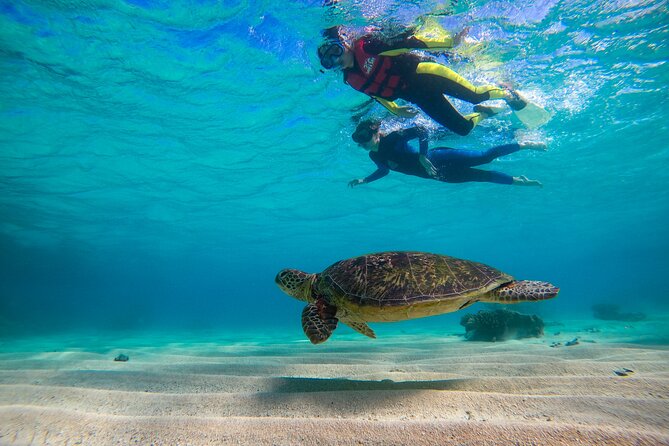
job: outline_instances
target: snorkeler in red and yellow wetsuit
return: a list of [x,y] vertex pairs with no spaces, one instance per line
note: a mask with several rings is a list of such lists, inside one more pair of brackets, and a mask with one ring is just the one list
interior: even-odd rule
[[392,101],[402,99],[416,105],[437,122],[460,135],[466,135],[482,120],[498,111],[494,107],[477,106],[474,113],[465,116],[458,112],[444,94],[475,104],[491,99],[503,99],[514,109],[522,109],[527,103],[513,91],[497,86],[476,86],[445,66],[410,52],[414,49],[437,50],[452,48],[460,42],[463,33],[447,38],[432,39],[408,33],[389,40],[367,35],[349,42],[342,40],[331,40],[318,48],[318,56],[324,69],[342,68],[345,82],[355,89],[372,97],[394,114],[404,117],[414,116],[415,112],[411,107],[399,106]]

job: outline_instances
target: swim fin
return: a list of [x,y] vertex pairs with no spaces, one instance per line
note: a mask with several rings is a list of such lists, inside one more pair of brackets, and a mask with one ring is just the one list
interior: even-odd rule
[[424,49],[428,51],[433,50],[441,50],[453,48],[454,44],[453,35],[447,31],[433,18],[427,16],[417,28],[413,35],[414,38],[426,45]]
[[550,113],[542,107],[528,100],[519,93],[516,90],[514,93],[518,100],[509,103],[515,115],[527,128],[532,129],[539,127],[547,123],[551,117]]

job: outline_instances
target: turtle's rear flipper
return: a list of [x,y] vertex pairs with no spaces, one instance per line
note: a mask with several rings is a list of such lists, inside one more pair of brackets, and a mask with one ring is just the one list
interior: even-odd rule
[[338,320],[335,316],[336,312],[336,307],[329,305],[321,300],[318,300],[314,303],[309,304],[303,309],[302,316],[302,326],[305,333],[309,340],[314,344],[318,344],[327,340],[337,326]]
[[491,292],[491,297],[490,301],[505,304],[510,304],[524,302],[540,301],[553,298],[560,292],[559,288],[547,282],[535,281],[514,281],[501,286]]
[[362,334],[371,338],[377,338],[374,332],[366,323],[362,322],[358,322],[346,319],[341,319],[341,322],[352,328],[354,330]]

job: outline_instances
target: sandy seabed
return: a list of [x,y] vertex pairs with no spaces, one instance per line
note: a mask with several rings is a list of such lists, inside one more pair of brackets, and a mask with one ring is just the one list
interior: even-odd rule
[[[494,343],[464,342],[460,336],[431,333],[398,334],[370,340],[353,333],[337,333],[325,345],[313,346],[293,335],[264,337],[200,335],[162,337],[155,334],[121,338],[83,336],[63,338],[4,339],[0,345],[0,445],[211,445],[617,445],[669,445],[669,346],[627,342],[619,336],[607,336],[606,328],[596,333],[561,329],[559,335],[549,328],[544,338]],[[567,340],[580,335],[579,345],[550,348],[552,342]],[[617,376],[613,371],[625,368],[635,371],[628,377]],[[130,356],[129,362],[113,362],[119,352]]]

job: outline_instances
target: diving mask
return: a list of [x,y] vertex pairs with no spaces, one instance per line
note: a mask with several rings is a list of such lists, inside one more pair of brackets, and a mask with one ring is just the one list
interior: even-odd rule
[[338,43],[328,43],[321,45],[318,49],[318,54],[320,61],[321,65],[326,69],[330,69],[334,68],[337,64],[339,60],[344,53],[344,48],[342,44],[337,42]]

